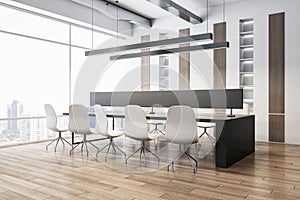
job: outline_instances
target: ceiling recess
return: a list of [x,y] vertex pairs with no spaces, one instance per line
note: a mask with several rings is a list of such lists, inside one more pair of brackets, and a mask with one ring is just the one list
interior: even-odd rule
[[193,24],[198,24],[203,22],[202,18],[198,16],[190,11],[181,6],[170,0],[148,0],[148,1],[173,14]]
[[[134,12],[119,6],[117,3],[111,3],[105,0],[92,0],[94,1],[88,0],[70,0],[72,1],[87,7],[92,8],[106,16],[115,20],[124,21],[128,21],[129,23],[139,25],[146,28],[150,28],[152,25],[152,23],[151,19],[149,19]],[[118,20],[116,14],[118,11]]]

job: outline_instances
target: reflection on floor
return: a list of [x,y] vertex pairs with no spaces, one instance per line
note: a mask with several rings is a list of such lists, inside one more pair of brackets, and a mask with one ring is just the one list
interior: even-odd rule
[[[78,199],[177,199],[299,199],[300,193],[300,146],[263,143],[256,143],[256,152],[227,169],[219,169],[214,167],[214,150],[211,150],[209,141],[203,141],[197,146],[193,145],[190,153],[199,159],[199,168],[197,174],[193,173],[188,159],[183,157],[176,164],[174,172],[166,170],[166,165],[173,155],[177,154],[179,150],[178,146],[167,144],[163,141],[159,142],[156,152],[155,145],[152,140],[149,147],[161,157],[159,165],[153,156],[146,154],[146,168],[144,164],[144,160],[140,161],[138,154],[128,161],[127,166],[121,154],[114,155],[112,150],[106,163],[104,160],[105,152],[101,153],[96,160],[96,149],[89,145],[90,156],[81,152],[79,147],[70,157],[69,152],[70,148],[59,145],[57,152],[53,152],[53,146],[46,152],[45,147],[47,143],[40,143],[4,148],[0,148],[0,199]],[[130,153],[139,147],[139,142],[126,138],[118,138],[116,142],[126,153]],[[108,141],[94,142],[99,147],[104,146]]]
[[[99,162],[104,162],[112,168],[121,171],[129,172],[133,173],[149,171],[166,168],[173,158],[180,152],[182,147],[176,144],[167,143],[163,140],[156,141],[147,142],[146,146],[161,159],[159,163],[155,157],[146,151],[145,157],[142,155],[140,159],[140,152],[136,153],[133,157],[128,160],[126,165],[124,157],[119,151],[115,151],[111,148],[108,155],[107,161],[105,161],[106,152],[107,149],[98,154],[97,158],[94,158]],[[204,137],[199,144],[190,146],[189,153],[194,157],[200,160],[199,165],[204,168],[215,168],[214,155],[214,147],[208,139]],[[128,156],[141,146],[140,142],[124,137],[114,139],[115,144],[121,148],[126,154]],[[192,173],[192,167],[190,161],[183,155],[175,164],[175,168],[188,168]],[[91,146],[89,148],[92,152],[92,156],[95,156],[96,149]],[[101,141],[98,146],[100,147],[105,145],[109,141]],[[79,149],[73,154],[80,153],[80,147]]]

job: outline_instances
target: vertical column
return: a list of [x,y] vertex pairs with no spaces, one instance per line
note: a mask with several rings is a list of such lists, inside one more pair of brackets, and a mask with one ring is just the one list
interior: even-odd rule
[[284,94],[285,96],[285,78],[284,80],[285,74],[285,33],[285,17],[284,13],[277,13],[275,14],[269,15],[269,141],[280,142],[284,142],[285,138],[284,130],[285,118],[285,108],[284,110],[285,99]]
[[[181,90],[190,89],[190,52],[182,52],[184,53],[179,53],[179,89]],[[179,36],[181,37],[190,36],[190,28],[186,28],[188,29],[180,29],[179,32]],[[183,47],[190,46],[189,42],[184,44],[180,44],[180,47]]]
[[[150,56],[146,56],[141,58],[141,90],[144,91],[149,91],[150,89]],[[149,42],[150,40],[150,35],[143,35],[145,36],[141,36],[141,42]],[[149,51],[150,51],[150,48],[146,48],[141,50],[142,52]]]
[[[226,88],[226,49],[224,48],[222,49],[215,49],[214,52],[214,66],[213,71],[214,85],[214,89],[222,89]],[[214,33],[214,41],[215,43],[219,42],[223,42],[226,41],[226,22],[224,22],[215,24],[214,25],[213,29]]]

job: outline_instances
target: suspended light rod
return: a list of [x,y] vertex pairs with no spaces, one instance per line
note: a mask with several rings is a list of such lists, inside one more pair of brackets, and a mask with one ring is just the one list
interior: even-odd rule
[[154,56],[159,55],[176,53],[183,52],[188,52],[195,51],[212,49],[229,48],[229,42],[225,41],[227,42],[212,43],[208,44],[199,45],[184,47],[175,48],[160,50],[148,51],[136,53],[126,54],[112,56],[111,55],[110,60],[114,60],[125,59],[141,57],[148,56]]
[[103,49],[99,49],[91,51],[87,51],[85,52],[85,56],[89,56],[94,55],[109,53],[114,53],[119,51],[123,51],[135,49],[140,49],[158,46],[161,46],[175,44],[190,42],[204,40],[212,40],[213,38],[213,34],[211,33],[207,33],[203,34],[199,34],[185,37],[172,38],[172,39],[159,40],[150,42],[139,43],[122,46],[116,47],[107,48]]

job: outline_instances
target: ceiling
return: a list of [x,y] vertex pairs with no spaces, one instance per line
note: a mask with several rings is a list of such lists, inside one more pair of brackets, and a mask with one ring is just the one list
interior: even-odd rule
[[[156,19],[172,15],[168,12],[151,3],[146,0],[119,0],[118,5],[150,19]],[[196,14],[200,12],[200,10],[204,10],[207,6],[207,0],[172,0],[176,3],[195,13]],[[208,0],[209,4],[209,7],[213,7],[221,5],[223,5],[223,0]],[[227,4],[239,1],[246,1],[244,0],[224,0],[226,5]],[[107,0],[105,1],[111,2],[116,4],[116,0]]]

